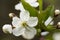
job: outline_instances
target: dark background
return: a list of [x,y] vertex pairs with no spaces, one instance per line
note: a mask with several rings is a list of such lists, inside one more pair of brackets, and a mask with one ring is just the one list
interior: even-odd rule
[[[5,24],[11,24],[11,18],[7,15],[10,13],[12,13],[10,12],[17,14],[15,15],[19,15],[19,13],[20,11],[15,10],[14,6],[20,1],[18,0],[0,0],[0,40],[26,40],[21,37],[16,37],[11,34],[10,36],[10,34],[6,34],[2,32],[2,26]],[[60,3],[60,0],[56,0],[54,4],[55,5],[55,9],[58,8],[56,9],[60,9],[60,5],[59,7]],[[56,17],[55,17],[54,21],[55,19],[55,26],[60,19],[60,15]],[[45,9],[47,5],[49,5],[48,1],[47,3],[46,0],[44,0],[44,7]],[[38,40],[40,38],[36,37],[32,40]],[[58,19],[59,19],[59,20],[58,21]]]

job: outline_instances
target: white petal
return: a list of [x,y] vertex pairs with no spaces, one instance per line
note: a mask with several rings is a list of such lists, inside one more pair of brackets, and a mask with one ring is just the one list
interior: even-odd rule
[[39,5],[39,3],[37,2],[33,2],[35,3],[31,3],[29,4],[33,7],[38,7]]
[[22,36],[27,39],[31,39],[35,37],[34,36],[36,35],[36,29],[34,28],[27,28]]
[[22,35],[25,29],[22,27],[17,27],[13,29],[13,35],[18,36]]
[[54,33],[53,36],[53,40],[60,40],[60,33]]
[[54,24],[54,21],[53,21],[49,24],[52,25]]
[[24,21],[27,21],[29,19],[30,15],[28,11],[21,11],[20,15],[20,19]]
[[41,34],[42,36],[46,36],[49,32],[42,32]]
[[49,17],[45,22],[46,27],[50,22],[51,22],[53,18],[51,17]]
[[20,20],[18,17],[13,17],[12,23],[13,27],[17,27],[18,24]]
[[36,0],[24,0],[28,3],[32,3],[38,1]]
[[38,18],[36,17],[30,17],[27,23],[28,26],[33,27],[37,25],[38,23]]
[[4,33],[12,33],[12,26],[8,24],[5,24],[2,28]]
[[16,3],[15,8],[16,10],[25,11],[25,10],[21,2],[17,4]]

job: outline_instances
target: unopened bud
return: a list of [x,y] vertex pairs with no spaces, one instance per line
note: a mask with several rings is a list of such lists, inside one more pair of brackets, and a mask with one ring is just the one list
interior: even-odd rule
[[60,25],[60,23],[59,21],[57,25]]
[[3,32],[6,33],[10,33],[11,35],[12,31],[12,26],[8,24],[5,24],[2,28]]
[[55,15],[59,15],[60,14],[60,10],[55,10]]
[[9,13],[9,17],[14,17],[16,15],[13,13]]
[[58,22],[57,25],[58,28],[60,28],[60,22]]

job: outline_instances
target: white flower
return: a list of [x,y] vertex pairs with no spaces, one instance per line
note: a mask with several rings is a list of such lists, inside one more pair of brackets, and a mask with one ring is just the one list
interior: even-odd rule
[[16,17],[13,17],[12,25],[16,28],[13,29],[13,35],[18,36],[22,35],[24,38],[28,39],[32,39],[36,34],[36,29],[34,28],[38,23],[38,18],[36,17],[30,17],[30,15],[28,11],[24,11],[20,13],[20,18]]
[[53,40],[60,40],[60,33],[54,33],[53,36]]
[[8,24],[5,24],[2,28],[4,33],[12,33],[12,26]]
[[[35,2],[38,0],[24,0],[28,3],[33,7],[38,7],[39,6],[38,2]],[[16,3],[15,8],[16,10],[25,11],[25,10],[21,2],[17,4]]]

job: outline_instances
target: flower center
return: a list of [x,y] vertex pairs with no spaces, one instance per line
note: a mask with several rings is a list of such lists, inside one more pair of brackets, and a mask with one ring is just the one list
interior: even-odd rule
[[26,21],[24,21],[20,24],[24,27],[26,27],[27,26]]

